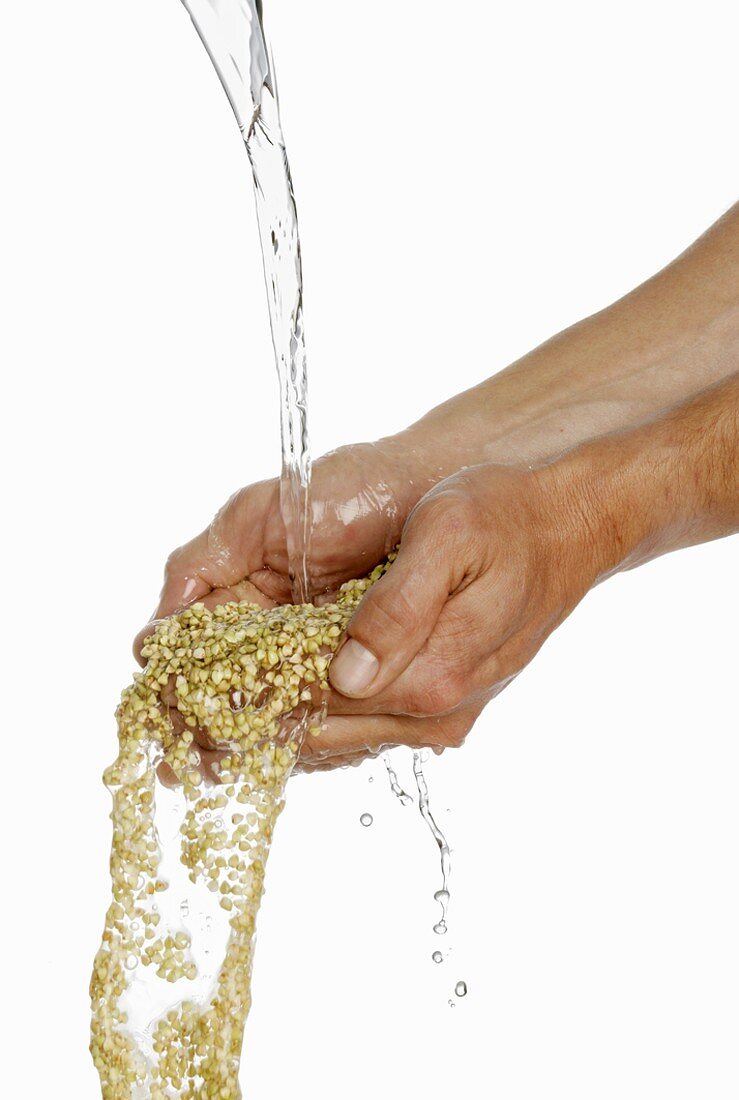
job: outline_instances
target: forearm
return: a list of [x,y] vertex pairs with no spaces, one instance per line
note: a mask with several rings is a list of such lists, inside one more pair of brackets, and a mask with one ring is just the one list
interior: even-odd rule
[[444,476],[463,466],[484,462],[527,464],[549,459],[585,440],[634,425],[681,402],[736,370],[739,365],[739,203],[674,263],[615,304],[563,332],[490,379],[442,404],[400,436]]
[[632,567],[671,550],[726,536],[739,530],[739,371],[650,423],[585,444],[541,470],[541,480],[555,507],[565,518],[584,557],[588,559],[593,583],[615,572]]

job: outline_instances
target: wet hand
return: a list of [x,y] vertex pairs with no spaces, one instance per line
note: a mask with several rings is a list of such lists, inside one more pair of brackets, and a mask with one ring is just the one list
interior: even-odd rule
[[[313,528],[310,552],[310,569],[314,600],[320,603],[330,599],[344,581],[367,574],[397,544],[408,512],[436,480],[423,470],[414,446],[401,435],[375,443],[344,447],[319,459],[314,466],[311,496]],[[265,607],[292,601],[285,535],[279,504],[279,480],[273,479],[240,489],[217,514],[205,531],[170,555],[166,565],[164,584],[158,605],[150,621],[139,633],[133,646],[139,661],[142,643],[157,621],[199,600],[211,607],[231,601],[249,601]]]
[[420,501],[405,524],[398,560],[361,601],[330,670],[333,692],[325,737],[328,751],[354,753],[388,740],[439,746],[460,744],[482,707],[517,675],[596,581],[669,552],[739,531],[739,376],[738,372],[634,429],[589,441],[542,468],[524,470],[490,465],[473,467],[441,482]]
[[403,530],[400,552],[392,568],[363,599],[330,670],[332,692],[327,723],[321,734],[306,745],[306,763],[337,763],[388,744],[423,745],[438,749],[461,744],[484,706],[520,672],[596,580],[598,572],[586,524],[548,467],[535,471],[481,465],[459,473],[438,484],[416,505]]

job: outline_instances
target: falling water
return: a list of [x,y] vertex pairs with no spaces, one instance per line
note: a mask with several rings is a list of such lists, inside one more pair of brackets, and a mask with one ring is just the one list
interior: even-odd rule
[[[289,571],[294,602],[305,602],[309,599],[310,497],[311,464],[307,415],[307,372],[303,320],[303,277],[296,207],[286,149],[282,133],[274,65],[264,32],[261,0],[182,0],[215,68],[236,118],[251,166],[274,353],[279,382],[282,461],[280,504],[286,535]],[[449,847],[430,810],[428,790],[419,753],[414,753],[413,768],[419,795],[419,809],[441,851],[442,887],[434,896],[441,906],[441,918],[433,928],[439,935],[447,932],[450,864]],[[385,761],[392,791],[404,806],[414,801],[400,786],[394,769],[386,757]]]
[[403,806],[411,805],[413,801],[411,796],[407,794],[400,785],[395,769],[393,768],[390,756],[387,753],[383,755],[383,760],[385,764],[392,793],[393,793]]
[[434,932],[441,936],[447,933],[447,918],[450,895],[449,890],[449,882],[451,871],[451,859],[449,847],[445,837],[435,821],[430,808],[428,786],[423,770],[423,763],[420,752],[414,750],[413,757],[413,770],[419,797],[419,811],[430,830],[439,849],[440,854],[442,878],[442,888],[435,893],[434,897],[441,907],[441,918],[434,926]]
[[296,208],[289,166],[281,128],[274,65],[264,35],[261,0],[182,0],[214,65],[233,110],[251,163],[273,346],[280,387],[282,458],[280,505],[286,533],[289,569],[295,603],[309,599],[310,486],[311,466],[307,417],[307,370],[303,325],[303,290],[301,257]]

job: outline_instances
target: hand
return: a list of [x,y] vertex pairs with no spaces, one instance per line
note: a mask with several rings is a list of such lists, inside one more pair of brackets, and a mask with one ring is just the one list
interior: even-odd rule
[[[396,546],[409,511],[444,471],[432,476],[422,468],[416,441],[401,435],[375,443],[344,447],[321,458],[314,465],[312,489],[313,533],[310,550],[310,571],[317,602],[326,602],[344,581],[366,574]],[[226,504],[203,533],[171,554],[166,564],[164,585],[158,605],[150,621],[137,636],[134,646],[138,659],[144,638],[151,633],[155,622],[199,600],[212,607],[229,601],[247,600],[265,607],[291,601],[285,534],[279,506],[279,481],[275,479],[241,488]]]
[[[739,219],[739,203],[671,266],[616,304],[563,333],[478,386],[447,401],[398,436],[333,452],[315,464],[313,502],[314,536],[310,563],[317,593],[329,593],[343,581],[366,572],[396,544],[409,511],[434,484],[463,467],[480,463],[525,463],[546,461],[589,439],[641,423],[732,373],[736,364],[736,296]],[[248,599],[264,605],[290,600],[284,536],[278,505],[278,483],[274,479],[239,491],[218,514],[207,530],[169,557],[161,600],[152,618],[161,618],[199,599],[212,604],[232,599]],[[137,637],[137,649],[151,629],[150,623]]]
[[473,467],[437,484],[413,510],[403,531],[400,551],[392,568],[362,599],[329,672],[333,688],[325,730],[307,749],[322,750],[334,764],[385,743],[425,744],[438,748],[461,743],[483,706],[523,669],[547,638],[598,580],[664,553],[739,531],[739,372],[649,422],[583,445],[550,465],[526,471],[492,465]]
[[598,569],[588,535],[588,526],[565,496],[550,467],[535,471],[483,465],[459,473],[436,485],[415,508],[405,525],[399,556],[389,571],[364,598],[349,627],[346,638],[330,669],[333,691],[323,732],[307,744],[304,765],[350,762],[358,754],[375,751],[387,744],[423,745],[438,749],[461,744],[483,707],[519,673],[597,579]]

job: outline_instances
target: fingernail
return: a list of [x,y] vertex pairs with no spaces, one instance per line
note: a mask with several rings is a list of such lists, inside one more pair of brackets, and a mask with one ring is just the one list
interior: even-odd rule
[[331,665],[330,678],[334,687],[343,694],[352,695],[360,693],[366,689],[376,676],[379,670],[379,662],[373,653],[354,639],[349,639],[343,646]]

